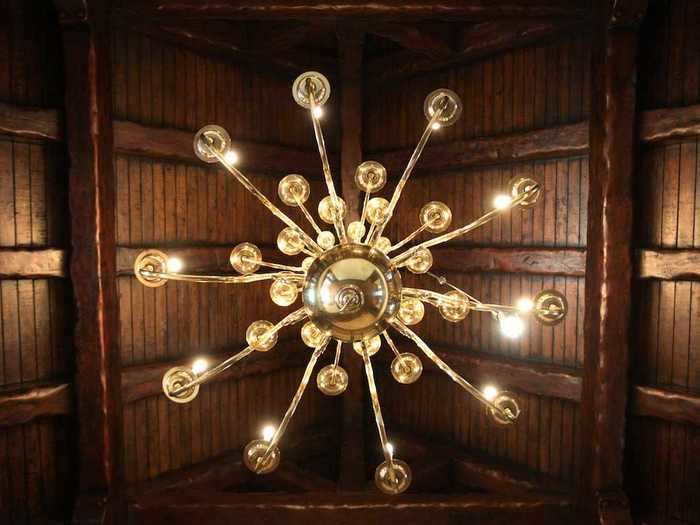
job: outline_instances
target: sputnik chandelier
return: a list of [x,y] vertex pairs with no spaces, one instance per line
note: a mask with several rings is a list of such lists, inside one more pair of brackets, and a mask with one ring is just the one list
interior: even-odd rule
[[[516,338],[525,330],[524,316],[530,315],[545,325],[555,325],[565,317],[568,308],[564,295],[554,290],[545,290],[532,299],[522,298],[513,306],[484,303],[430,271],[434,259],[429,249],[466,234],[514,207],[533,207],[541,193],[541,186],[531,178],[517,177],[510,181],[508,192],[494,198],[494,208],[474,221],[447,232],[453,216],[447,204],[436,201],[427,203],[419,212],[420,227],[395,245],[382,234],[392,217],[403,190],[432,132],[456,122],[463,108],[458,95],[449,89],[438,89],[427,96],[423,107],[428,123],[390,199],[369,196],[384,188],[388,174],[380,163],[366,160],[356,168],[355,182],[365,195],[360,219],[345,226],[346,205],[335,191],[320,121],[331,90],[327,78],[318,72],[305,72],[296,79],[292,88],[294,100],[310,112],[328,193],[320,202],[317,210],[322,221],[333,226],[335,233],[321,229],[305,205],[311,191],[308,181],[296,173],[280,179],[277,195],[285,205],[299,208],[316,234],[315,240],[255,187],[235,165],[238,159],[226,130],[211,124],[198,131],[193,141],[196,154],[204,163],[219,163],[286,226],[277,237],[277,246],[284,255],[307,254],[300,267],[263,261],[260,249],[251,243],[241,243],[231,251],[230,262],[237,275],[206,275],[182,273],[182,262],[154,249],[141,252],[133,265],[136,278],[147,287],[160,287],[170,280],[209,283],[247,283],[269,280],[271,301],[281,306],[291,306],[301,293],[303,306],[275,323],[263,319],[252,323],[246,331],[247,347],[212,368],[199,358],[191,367],[174,367],[165,374],[162,382],[165,395],[174,402],[187,403],[197,396],[200,385],[256,351],[267,352],[275,346],[281,329],[303,322],[300,339],[313,350],[300,383],[279,426],[264,428],[262,438],[251,441],[243,451],[244,464],[259,475],[274,471],[282,457],[278,445],[304,393],[317,362],[332,340],[336,343],[333,363],[320,369],[315,380],[322,393],[333,396],[343,393],[348,385],[348,374],[339,364],[344,343],[350,346],[362,358],[384,459],[375,472],[375,485],[386,494],[400,494],[410,486],[412,474],[408,464],[394,457],[394,449],[387,436],[373,373],[372,356],[379,351],[383,340],[395,356],[390,366],[392,377],[401,384],[412,384],[420,378],[423,366],[417,354],[399,351],[388,331],[389,327],[410,340],[458,385],[481,402],[492,420],[499,425],[513,424],[521,413],[513,395],[490,386],[476,388],[444,362],[410,327],[422,321],[426,303],[438,309],[443,318],[451,322],[463,321],[471,311],[491,313],[505,337]],[[428,275],[449,289],[445,293],[402,286],[401,269]],[[408,246],[420,233],[441,234]],[[273,272],[255,273],[262,267],[273,268]]]

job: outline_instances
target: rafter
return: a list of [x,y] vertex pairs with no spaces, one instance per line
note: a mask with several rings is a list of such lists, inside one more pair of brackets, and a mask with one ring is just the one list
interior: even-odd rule
[[428,31],[414,25],[391,23],[369,25],[367,29],[370,33],[380,36],[397,43],[407,50],[435,59],[446,59],[452,55],[455,51],[447,40],[434,32]]

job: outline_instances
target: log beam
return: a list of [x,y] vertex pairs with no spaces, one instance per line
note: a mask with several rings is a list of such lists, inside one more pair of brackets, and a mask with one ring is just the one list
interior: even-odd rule
[[[189,162],[204,165],[196,156],[193,149],[194,132],[171,128],[151,127],[128,121],[115,121],[114,126],[114,146],[117,152]],[[240,154],[240,168],[256,171],[265,171],[277,174],[286,173],[291,169],[298,170],[311,178],[320,177],[318,156],[315,150],[234,140],[233,147]],[[332,165],[337,165],[338,157],[330,153],[329,157]]]
[[50,416],[68,415],[73,413],[72,394],[71,386],[66,383],[51,383],[47,384],[27,384],[13,389],[3,388],[0,392],[0,427],[24,424],[36,418]]
[[30,278],[53,277],[65,277],[67,272],[67,257],[66,250],[49,248],[45,249],[32,250],[18,249],[6,249],[0,249],[0,278]]
[[650,278],[668,280],[695,280],[700,279],[700,250],[694,249],[670,250],[655,250],[645,249],[636,251],[636,277],[641,278]]
[[700,426],[700,395],[645,386],[635,386],[632,391],[631,410],[634,415],[652,417],[678,423]]
[[[624,14],[636,1],[602,2],[595,5],[593,34],[590,139],[590,183],[588,209],[587,251],[585,292],[584,345],[585,363],[581,405],[582,433],[586,438],[581,446],[581,477],[579,485],[582,505],[597,514],[598,522],[603,518],[600,506],[601,494],[622,490],[626,410],[628,383],[628,364],[633,263],[632,258],[632,183],[636,145],[636,90],[638,29],[639,17],[632,19]],[[629,512],[625,512],[618,523],[631,523]]]
[[58,141],[63,139],[61,114],[56,110],[52,109],[35,108],[19,106],[0,102],[0,133],[22,137],[36,139],[42,139]]
[[648,143],[652,143],[665,140],[689,137],[696,137],[700,135],[700,105],[695,105],[677,108],[669,108],[647,111],[642,114],[639,128],[639,137],[641,141]]

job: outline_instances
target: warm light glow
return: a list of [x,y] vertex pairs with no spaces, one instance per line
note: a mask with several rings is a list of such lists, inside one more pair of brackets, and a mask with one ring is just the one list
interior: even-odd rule
[[262,431],[262,435],[264,440],[269,442],[273,437],[276,431],[275,427],[271,425],[268,425],[264,427]]
[[192,366],[192,371],[196,374],[198,375],[202,373],[207,369],[209,365],[206,359],[200,358],[196,360],[195,360]]
[[518,300],[516,304],[516,308],[523,313],[527,313],[531,312],[534,307],[533,301],[529,298],[523,297]]
[[183,264],[182,260],[176,257],[169,257],[167,263],[167,268],[168,272],[172,273],[176,273],[180,272],[183,268],[184,264]]
[[525,329],[525,324],[519,316],[515,315],[502,315],[499,319],[501,332],[504,337],[515,339],[521,336]]
[[503,194],[497,196],[494,200],[494,207],[500,210],[506,209],[510,206],[512,202],[512,198],[510,196]]
[[239,156],[237,152],[229,149],[224,155],[224,159],[227,164],[231,165],[235,165],[239,160]]
[[323,116],[323,109],[319,106],[315,106],[312,112],[314,118],[319,119]]
[[436,122],[432,124],[432,128],[433,130],[437,130],[440,129],[441,125],[438,123]]
[[496,397],[498,394],[498,390],[495,386],[491,385],[487,385],[483,388],[482,392],[482,396],[489,401],[493,401]]
[[389,455],[389,456],[393,457],[394,453],[394,448],[392,444],[391,443],[387,443],[386,445],[386,449]]

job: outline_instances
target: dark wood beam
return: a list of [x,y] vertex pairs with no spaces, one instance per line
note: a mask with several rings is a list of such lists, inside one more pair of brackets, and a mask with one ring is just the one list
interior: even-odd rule
[[370,2],[349,2],[341,3],[282,0],[202,2],[198,0],[128,0],[121,5],[143,13],[184,16],[192,18],[233,19],[239,20],[252,19],[272,20],[277,19],[326,19],[333,20],[351,17],[376,21],[378,19],[394,21],[397,17],[403,20],[432,19],[458,20],[463,19],[475,20],[508,17],[517,18],[528,17],[587,16],[587,8],[574,0],[538,1],[518,0],[460,0],[456,1],[430,0],[415,0],[407,1],[381,0]]
[[[532,394],[578,402],[581,397],[582,378],[581,370],[491,355],[462,348],[431,343],[427,341],[431,349],[462,375],[478,386],[483,382],[494,382],[503,388],[527,392]],[[401,339],[396,342],[402,351],[415,351],[415,347],[408,341]],[[391,356],[382,354],[381,359],[389,360]]]
[[[319,35],[333,30],[332,26],[328,24],[318,23],[296,22],[298,21],[277,23],[267,21],[262,23],[259,27],[248,36],[246,47],[259,53],[269,53],[288,52],[296,46],[306,41],[311,44]],[[332,70],[336,70],[336,65],[333,64]]]
[[[632,247],[633,202],[632,189],[636,144],[636,85],[639,17],[632,19],[622,15],[631,7],[638,7],[635,0],[615,2],[601,2],[595,5],[593,34],[590,139],[590,179],[588,209],[587,251],[585,291],[584,348],[585,361],[581,407],[582,426],[580,434],[587,437],[581,445],[581,473],[579,485],[582,503],[601,517],[601,493],[622,491],[625,431],[628,385],[628,369],[633,266]],[[617,523],[632,523],[628,511]]]
[[587,30],[587,19],[578,17],[569,19],[555,18],[505,20],[500,17],[493,17],[498,19],[464,27],[461,33],[457,51],[451,54],[443,54],[441,58],[434,56],[427,58],[416,58],[415,50],[392,53],[373,59],[367,63],[367,77],[373,85],[396,81],[411,76],[421,74],[470,61],[506,50],[524,46],[539,40],[569,31],[575,26]]
[[65,277],[67,269],[67,257],[66,250],[49,248],[45,249],[34,249],[30,250],[20,249],[12,249],[2,248],[0,251],[0,277],[5,278],[30,278],[53,277]]
[[[205,166],[195,155],[192,144],[195,132],[171,128],[157,128],[126,121],[115,121],[114,126],[114,146],[117,152],[183,161]],[[240,141],[233,139],[233,146],[240,155],[240,168],[271,172],[275,174],[286,173],[293,169],[298,170],[310,178],[320,177],[320,163],[318,159],[318,153],[310,149],[302,149],[293,147]],[[337,155],[329,153],[330,162],[337,167]]]
[[[297,350],[299,344],[296,340],[279,341],[274,353],[262,353],[256,352],[239,363],[211,379],[209,383],[233,380],[254,375],[264,375],[277,370],[303,365],[306,357]],[[195,358],[190,356],[174,360],[159,362],[143,365],[137,365],[124,368],[121,374],[121,395],[124,403],[129,403],[145,398],[162,394],[162,377],[171,368],[177,366],[189,366]],[[217,364],[245,347],[245,343],[237,345],[208,357],[212,364]]]
[[700,279],[700,250],[694,249],[666,250],[658,250],[644,249],[636,251],[636,276],[640,278],[649,278],[669,280],[695,280]]
[[211,525],[238,523],[254,523],[297,525],[312,523],[331,523],[335,525],[376,524],[390,522],[439,525],[454,525],[471,522],[487,525],[510,524],[516,521],[522,525],[539,524],[581,523],[569,499],[563,496],[539,496],[530,495],[508,496],[483,494],[441,495],[428,495],[406,494],[396,497],[364,493],[351,493],[251,494],[227,492],[189,491],[167,506],[148,502],[147,497],[134,503],[130,509],[134,520],[152,525],[202,522]]
[[649,143],[665,140],[700,136],[700,105],[693,105],[684,107],[653,110],[642,113],[639,129],[639,136],[641,141]]
[[[364,33],[347,30],[340,30],[338,36],[341,88],[341,106],[340,110],[341,122],[341,193],[348,209],[346,224],[359,218],[361,202],[360,193],[354,182],[355,170],[362,161],[362,65]],[[344,346],[343,365],[349,375],[349,385],[342,397],[341,437],[339,487],[344,490],[359,490],[365,485],[365,458],[364,447],[357,444],[364,443],[364,407],[365,401],[362,362],[348,344]]]
[[118,345],[119,335],[115,261],[115,210],[112,138],[112,104],[110,62],[110,31],[104,7],[89,1],[81,4],[88,12],[76,15],[73,11],[63,12],[61,1],[57,7],[62,16],[62,38],[64,55],[66,148],[69,165],[69,191],[71,246],[70,273],[76,307],[76,323],[73,337],[76,361],[76,395],[79,430],[78,495],[87,497],[92,504],[77,504],[80,513],[74,516],[76,522],[92,520],[101,523],[119,522],[122,518],[116,510],[123,482],[122,413],[120,390],[120,355]]
[[586,254],[585,249],[533,248],[516,248],[476,247],[443,245],[432,250],[435,261],[432,272],[454,272],[458,273],[475,272],[498,272],[581,277],[585,276],[585,262]]
[[[465,167],[561,157],[568,157],[587,154],[588,148],[588,123],[581,123],[513,134],[478,138],[447,143],[428,145],[415,169],[417,175],[432,174],[436,171],[456,170]],[[401,173],[414,148],[396,150],[372,153],[367,156],[382,163],[393,176]]]
[[413,25],[393,23],[385,23],[383,24],[369,25],[366,30],[375,35],[383,37],[396,43],[406,49],[415,53],[420,54],[432,59],[445,59],[452,56],[455,52],[445,38],[434,33]]
[[29,138],[38,139],[44,139],[57,141],[62,139],[62,122],[61,115],[57,110],[19,106],[0,102],[0,133]]
[[700,395],[666,389],[644,386],[633,387],[631,403],[633,415],[652,417],[679,423],[700,426]]
[[72,392],[71,386],[66,383],[41,383],[37,384],[27,384],[12,388],[4,387],[0,390],[0,427],[24,424],[36,418],[49,416],[68,415],[73,413]]

